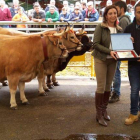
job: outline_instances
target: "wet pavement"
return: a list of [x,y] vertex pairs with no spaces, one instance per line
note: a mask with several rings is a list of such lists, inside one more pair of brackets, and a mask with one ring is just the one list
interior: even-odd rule
[[16,99],[18,106],[18,110],[10,110],[9,105],[9,101],[10,97],[8,87],[2,87],[0,90],[0,140],[131,140],[140,139],[140,120],[132,125],[128,126],[124,125],[124,119],[129,116],[130,100],[130,89],[128,80],[122,81],[121,92],[122,93],[121,100],[118,102],[113,104],[109,104],[108,108],[108,112],[111,118],[111,122],[108,122],[108,127],[101,126],[96,122],[95,117],[95,99],[96,81],[85,78],[59,78],[59,82],[61,86],[56,87],[50,91],[48,96],[38,96],[38,89],[37,80],[34,80],[30,83],[26,84],[26,96],[30,103],[30,105],[26,106],[22,105],[19,96],[19,91],[16,95]]

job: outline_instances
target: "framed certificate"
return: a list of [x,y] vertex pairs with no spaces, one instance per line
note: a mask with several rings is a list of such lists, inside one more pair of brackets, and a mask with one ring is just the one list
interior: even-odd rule
[[116,52],[116,57],[118,61],[128,60],[129,61],[135,61],[139,59],[140,59],[137,54],[133,49],[133,44],[131,38],[131,34],[121,33],[119,34],[111,34],[111,44],[112,50]]

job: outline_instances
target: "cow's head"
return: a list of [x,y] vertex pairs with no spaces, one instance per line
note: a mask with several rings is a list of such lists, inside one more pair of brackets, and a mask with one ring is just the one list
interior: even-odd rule
[[64,33],[65,32],[57,33],[57,32],[51,35],[46,36],[48,37],[48,42],[49,40],[48,45],[51,45],[53,48],[54,57],[58,57],[56,58],[60,57],[58,58],[62,57],[63,57],[63,58],[68,56],[68,51],[66,47],[63,43],[63,39],[62,36]]
[[78,40],[72,27],[71,28],[69,24],[66,28],[66,29],[61,28],[59,31],[59,32],[63,32],[64,30],[63,40],[64,44],[67,48],[69,52],[76,51],[74,50],[80,51],[82,46],[82,43]]
[[91,51],[92,47],[93,47],[93,43],[89,37],[88,38],[87,33],[84,29],[84,24],[82,28],[82,29],[77,31],[76,33],[75,31],[76,36],[81,42],[83,44],[82,49],[83,51],[83,49],[87,51]]

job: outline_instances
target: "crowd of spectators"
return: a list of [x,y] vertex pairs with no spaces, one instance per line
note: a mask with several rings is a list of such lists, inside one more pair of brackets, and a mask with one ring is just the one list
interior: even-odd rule
[[[0,21],[18,21],[25,22],[30,20],[36,22],[40,22],[40,23],[44,21],[48,22],[52,22],[61,21],[59,22],[73,21],[77,22],[84,21],[96,21],[99,19],[99,15],[98,11],[94,8],[94,4],[93,1],[85,2],[76,2],[74,6],[74,4],[70,4],[70,6],[68,1],[63,1],[63,6],[61,10],[61,12],[55,5],[55,0],[50,0],[50,2],[46,7],[44,10],[38,2],[35,2],[33,5],[33,9],[28,11],[28,13],[25,12],[24,8],[20,6],[19,1],[20,0],[13,0],[13,4],[12,7],[8,7],[5,2],[4,0],[0,0]],[[18,28],[23,28],[26,26],[24,25],[17,25]],[[5,27],[8,28],[9,26],[0,25],[1,27]],[[15,27],[14,25],[11,26]]]

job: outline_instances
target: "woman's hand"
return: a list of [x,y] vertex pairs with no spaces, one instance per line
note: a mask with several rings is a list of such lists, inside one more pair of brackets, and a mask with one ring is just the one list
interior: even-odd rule
[[111,51],[110,54],[115,60],[117,60],[116,57],[116,53],[113,51]]

